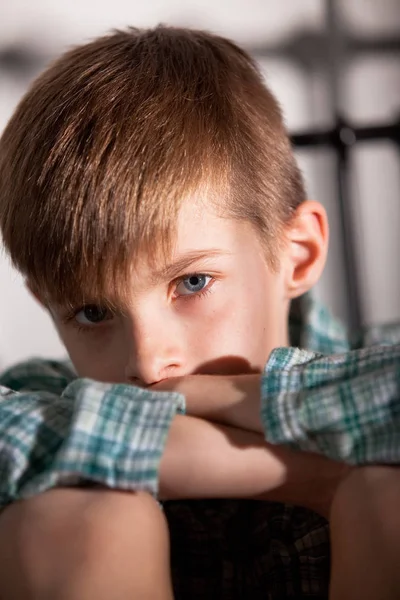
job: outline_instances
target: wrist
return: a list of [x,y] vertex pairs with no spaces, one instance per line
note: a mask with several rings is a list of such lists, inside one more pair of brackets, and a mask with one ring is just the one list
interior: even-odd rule
[[261,401],[261,374],[246,374],[229,376],[215,375],[197,375],[167,380],[154,387],[158,390],[173,390],[184,395],[186,402],[186,414],[206,420],[231,426],[263,434],[260,405]]

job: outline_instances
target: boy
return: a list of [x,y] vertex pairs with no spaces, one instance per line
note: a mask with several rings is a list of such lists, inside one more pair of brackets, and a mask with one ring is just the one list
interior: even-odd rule
[[[399,545],[397,512],[398,476],[393,466],[351,470],[349,465],[398,462],[400,348],[392,329],[379,347],[366,336],[364,350],[352,351],[343,329],[305,294],[319,279],[327,253],[328,227],[325,211],[318,203],[307,201],[278,107],[250,58],[231,42],[207,33],[161,27],[154,30],[118,32],[70,51],[43,74],[20,103],[0,142],[0,222],[5,246],[32,291],[49,312],[73,363],[30,361],[3,374],[0,391],[0,595],[3,600],[18,598],[84,599],[89,598],[327,598],[330,562],[327,517],[331,522],[333,556],[330,598],[396,598],[399,590],[393,560]],[[163,513],[153,498],[163,501]]]

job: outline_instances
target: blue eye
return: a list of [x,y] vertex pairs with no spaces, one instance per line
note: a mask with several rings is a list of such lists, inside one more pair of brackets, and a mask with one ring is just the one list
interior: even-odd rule
[[197,294],[203,291],[207,286],[212,278],[211,276],[203,274],[194,274],[181,280],[177,286],[176,291],[181,296]]
[[109,311],[105,308],[95,305],[87,305],[77,313],[75,317],[77,322],[83,325],[91,325],[95,324],[100,323],[110,318]]

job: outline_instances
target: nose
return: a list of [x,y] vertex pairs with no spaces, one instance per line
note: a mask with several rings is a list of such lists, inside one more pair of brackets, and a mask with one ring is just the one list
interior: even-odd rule
[[165,319],[161,322],[156,322],[153,318],[147,321],[141,320],[130,326],[130,330],[128,348],[129,348],[125,372],[127,380],[137,385],[149,386],[167,378],[180,376],[184,374],[184,347],[183,340],[179,335],[178,328],[173,326]]

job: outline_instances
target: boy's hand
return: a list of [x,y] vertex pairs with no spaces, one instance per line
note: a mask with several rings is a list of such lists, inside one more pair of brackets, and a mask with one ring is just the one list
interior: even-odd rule
[[183,377],[166,379],[152,386],[151,389],[161,391],[174,391],[184,394],[186,401],[186,414],[207,420],[220,423],[259,433],[263,432],[260,414],[260,406],[261,374],[246,374],[244,375],[191,375]]

